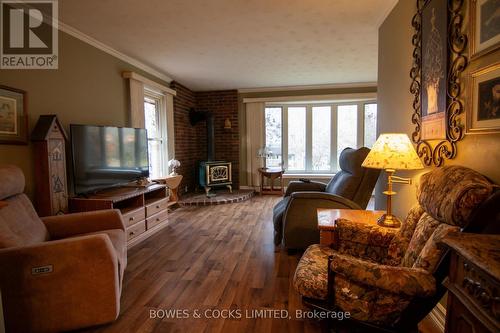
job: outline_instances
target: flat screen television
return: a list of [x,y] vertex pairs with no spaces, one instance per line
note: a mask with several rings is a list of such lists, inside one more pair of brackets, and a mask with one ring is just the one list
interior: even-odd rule
[[73,166],[74,189],[76,194],[86,194],[103,189],[126,184],[138,179],[149,176],[148,149],[147,133],[145,129],[126,128],[82,125],[70,125]]

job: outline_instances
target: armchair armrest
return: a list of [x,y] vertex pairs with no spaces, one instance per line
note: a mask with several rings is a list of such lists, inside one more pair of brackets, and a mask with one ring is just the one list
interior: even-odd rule
[[119,210],[102,210],[47,217],[41,218],[47,228],[50,235],[53,239],[59,239],[103,230],[116,229],[126,230]]
[[398,231],[400,229],[382,227],[373,222],[368,223],[359,221],[353,221],[345,219],[337,219],[335,226],[335,230],[336,236],[340,243],[343,241],[347,241],[387,248]]
[[436,281],[432,275],[423,269],[394,266],[382,265],[370,262],[347,255],[336,253],[332,253],[329,269],[333,272],[342,275],[348,279],[364,285],[381,289],[388,292],[410,296],[428,297],[434,294],[436,290]]
[[[6,324],[14,325],[20,331],[64,331],[95,324],[108,322],[116,318],[119,312],[120,280],[117,257],[109,237],[104,234],[75,237],[68,239],[49,241],[28,246],[0,249],[0,284],[4,306]],[[68,319],[62,309],[79,309],[79,316]],[[33,314],[34,320],[25,320],[27,314]],[[52,318],[48,321],[43,321],[39,318]]]
[[306,183],[308,182],[297,181],[293,181],[288,184],[287,189],[284,196],[290,196],[293,192],[311,191],[324,192],[326,187],[326,184],[319,182],[313,182],[313,181]]
[[306,191],[302,192],[296,192],[291,195],[292,200],[296,199],[317,200],[325,200],[333,202],[339,205],[334,208],[342,209],[344,208],[347,209],[357,209],[361,210],[362,209],[359,205],[352,201],[343,197],[333,194],[321,192],[315,192]]

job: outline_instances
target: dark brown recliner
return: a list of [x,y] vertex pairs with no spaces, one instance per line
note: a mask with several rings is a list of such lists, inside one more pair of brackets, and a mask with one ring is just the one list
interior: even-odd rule
[[279,245],[283,242],[287,249],[304,249],[312,244],[319,243],[319,232],[317,226],[317,208],[346,209],[365,209],[369,201],[380,173],[379,169],[368,169],[360,166],[370,151],[367,147],[357,149],[347,148],[342,151],[339,161],[341,171],[337,172],[328,184],[317,182],[308,182],[295,181],[290,183],[283,199],[274,207],[273,216],[275,235],[274,241],[275,245]]

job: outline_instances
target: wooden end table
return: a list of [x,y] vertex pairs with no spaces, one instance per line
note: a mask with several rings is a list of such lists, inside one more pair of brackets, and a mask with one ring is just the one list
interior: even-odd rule
[[154,180],[162,184],[165,184],[170,190],[170,200],[169,200],[171,204],[175,204],[179,202],[179,197],[178,192],[179,186],[184,176],[176,174],[178,175],[170,175],[162,178],[156,179]]
[[[284,194],[283,179],[284,170],[280,168],[259,168],[258,170],[260,174],[260,194],[273,194],[282,195]],[[270,189],[266,189],[264,186],[264,178],[270,179]],[[276,179],[280,179],[280,188],[274,188],[274,182]]]
[[330,246],[335,243],[334,234],[337,219],[341,218],[357,222],[357,223],[372,224],[377,224],[377,219],[385,213],[385,211],[358,210],[346,209],[326,209],[321,208],[317,209],[318,223],[318,228],[320,231],[320,244]]

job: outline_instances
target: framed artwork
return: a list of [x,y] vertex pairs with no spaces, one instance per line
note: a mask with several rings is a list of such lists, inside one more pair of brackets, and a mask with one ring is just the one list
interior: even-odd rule
[[28,144],[28,129],[27,106],[26,92],[21,90],[0,85],[0,144]]
[[462,74],[468,64],[468,59],[466,55],[468,40],[464,25],[465,9],[463,0],[416,0],[417,6],[417,11],[412,20],[414,31],[412,38],[413,52],[413,63],[410,73],[411,80],[410,91],[414,96],[412,122],[415,126],[415,130],[412,134],[412,141],[417,145],[416,149],[424,164],[428,166],[433,165],[438,166],[442,165],[445,159],[451,159],[456,156],[457,148],[457,142],[463,138],[464,132],[464,127],[460,122],[460,114],[464,112],[462,100],[464,94],[463,89]]
[[472,57],[477,57],[495,50],[500,46],[500,0],[471,0],[470,22],[471,30],[471,51]]
[[470,87],[471,104],[468,109],[467,118],[467,134],[482,133],[491,133],[500,131],[500,62],[497,63],[471,73],[469,77]]
[[421,78],[422,82],[421,97],[421,114],[422,118],[421,131],[421,136],[423,140],[446,139],[446,120],[445,118],[447,97],[446,92],[447,86],[446,82],[447,76],[447,40],[448,18],[447,1],[439,0],[426,1],[422,10],[422,27],[421,42],[422,48],[421,59],[422,63],[421,68]]

